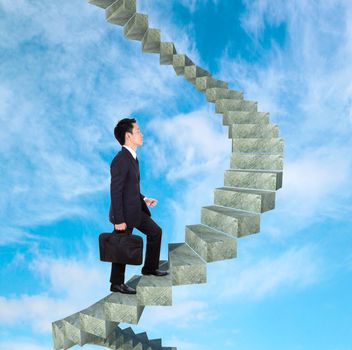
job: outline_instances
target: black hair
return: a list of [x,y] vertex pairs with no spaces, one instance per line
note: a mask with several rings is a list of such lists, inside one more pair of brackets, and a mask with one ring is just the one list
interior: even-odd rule
[[125,136],[126,132],[132,133],[133,128],[133,124],[131,123],[136,123],[136,120],[133,118],[124,118],[118,122],[114,129],[114,133],[115,137],[117,140],[121,145],[121,146],[125,144]]

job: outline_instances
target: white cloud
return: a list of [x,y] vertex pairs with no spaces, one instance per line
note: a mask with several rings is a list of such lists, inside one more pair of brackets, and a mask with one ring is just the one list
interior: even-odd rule
[[16,340],[10,341],[0,341],[0,349],[7,350],[15,350],[19,349],[26,350],[50,350],[53,348],[50,346],[44,346],[40,344],[34,342],[30,339],[25,339],[21,340],[17,339]]
[[56,259],[52,257],[42,257],[34,260],[30,265],[33,275],[43,283],[43,292],[38,294],[31,295],[27,294],[6,297],[0,296],[0,323],[7,326],[16,326],[20,322],[31,325],[34,332],[51,332],[51,322],[65,317],[87,307],[108,294],[109,292],[108,272],[105,265],[101,264],[97,264],[96,260],[89,257],[81,260],[75,259]]
[[147,153],[151,155],[150,159],[157,159],[161,158],[161,162],[156,164],[156,168],[152,170],[155,176],[161,172],[165,172],[167,180],[172,183],[179,179],[203,178],[204,174],[214,171],[219,165],[223,165],[225,161],[228,161],[231,150],[231,146],[230,142],[227,138],[227,127],[224,128],[220,125],[221,117],[209,111],[203,109],[185,114],[180,114],[167,119],[155,118],[148,123],[147,130],[152,132],[154,139],[150,140],[146,145]]
[[221,297],[227,299],[231,299],[235,297],[240,297],[241,301],[246,300],[256,300],[265,298],[287,290],[293,291],[299,289],[315,284],[320,281],[322,270],[321,262],[312,246],[305,246],[299,248],[293,247],[283,252],[270,257],[263,257],[257,262],[240,269],[238,266],[231,267],[232,273],[230,274],[228,269],[221,269],[221,275],[226,278],[222,279],[223,283]]
[[219,0],[180,0],[179,2],[191,12],[192,14],[198,10],[200,6],[201,7],[207,5],[209,5],[209,3],[216,5],[218,4]]

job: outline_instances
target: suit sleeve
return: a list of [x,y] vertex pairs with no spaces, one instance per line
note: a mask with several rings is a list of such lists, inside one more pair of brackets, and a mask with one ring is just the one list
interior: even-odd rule
[[128,171],[128,166],[126,162],[121,158],[113,161],[110,168],[111,178],[110,189],[111,203],[113,216],[113,220],[115,224],[119,224],[125,222],[123,214],[123,190],[126,178]]

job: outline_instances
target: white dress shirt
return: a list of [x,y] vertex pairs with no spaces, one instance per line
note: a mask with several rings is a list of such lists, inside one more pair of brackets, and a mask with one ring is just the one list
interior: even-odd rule
[[136,152],[131,148],[125,145],[122,146],[124,147],[128,150],[129,150],[132,155],[134,158],[135,160],[137,157]]

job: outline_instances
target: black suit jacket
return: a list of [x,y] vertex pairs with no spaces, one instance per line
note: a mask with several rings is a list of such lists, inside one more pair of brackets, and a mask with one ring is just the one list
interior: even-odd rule
[[111,202],[109,216],[110,222],[114,224],[126,223],[128,227],[137,227],[140,223],[142,210],[151,217],[151,214],[144,200],[144,196],[140,192],[140,175],[138,162],[134,158],[128,149],[122,147],[119,153],[113,159],[110,167],[111,179],[110,190]]

